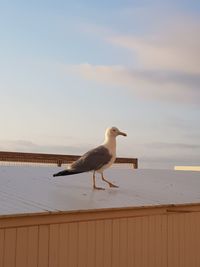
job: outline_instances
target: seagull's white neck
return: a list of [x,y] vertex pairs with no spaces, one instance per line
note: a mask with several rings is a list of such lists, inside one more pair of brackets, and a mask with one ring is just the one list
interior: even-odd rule
[[105,138],[103,145],[108,149],[110,153],[114,156],[116,155],[116,137],[114,136],[110,136],[106,135]]

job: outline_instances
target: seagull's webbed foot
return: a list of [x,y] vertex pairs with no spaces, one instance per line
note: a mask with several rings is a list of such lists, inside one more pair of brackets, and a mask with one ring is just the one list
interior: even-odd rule
[[103,174],[101,174],[102,178],[103,181],[107,183],[108,183],[108,185],[112,188],[118,188],[120,187],[110,182],[104,178]]
[[116,185],[110,182],[108,183],[110,187],[114,188],[118,188],[120,187]]
[[105,190],[105,188],[93,186],[93,189],[98,190]]

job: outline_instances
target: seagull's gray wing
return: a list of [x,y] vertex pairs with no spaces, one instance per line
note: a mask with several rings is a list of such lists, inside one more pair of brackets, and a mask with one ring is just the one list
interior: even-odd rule
[[87,172],[93,170],[97,170],[99,169],[110,161],[112,157],[109,152],[107,148],[106,149],[103,145],[91,150],[86,153],[71,165],[71,170],[83,172]]

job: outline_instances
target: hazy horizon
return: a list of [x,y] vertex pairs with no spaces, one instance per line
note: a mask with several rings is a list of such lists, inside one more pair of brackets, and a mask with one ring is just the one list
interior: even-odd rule
[[67,2],[63,0],[53,1],[36,1],[32,2],[22,1],[3,1],[0,10],[1,33],[0,54],[0,101],[1,107],[0,118],[2,126],[0,136],[0,150],[73,154],[81,154],[103,142],[105,129],[113,125],[126,132],[128,137],[118,137],[117,155],[121,157],[139,157],[139,167],[172,168],[176,165],[200,165],[200,87],[200,2],[187,0],[163,1],[110,1],[106,3],[97,1],[85,1]]

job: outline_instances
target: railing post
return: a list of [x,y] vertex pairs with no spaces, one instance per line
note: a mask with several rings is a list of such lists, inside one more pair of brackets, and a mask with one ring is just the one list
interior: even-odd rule
[[135,166],[136,169],[138,169],[138,159],[136,159]]
[[60,167],[61,167],[62,163],[62,160],[58,160],[57,162],[57,166]]

